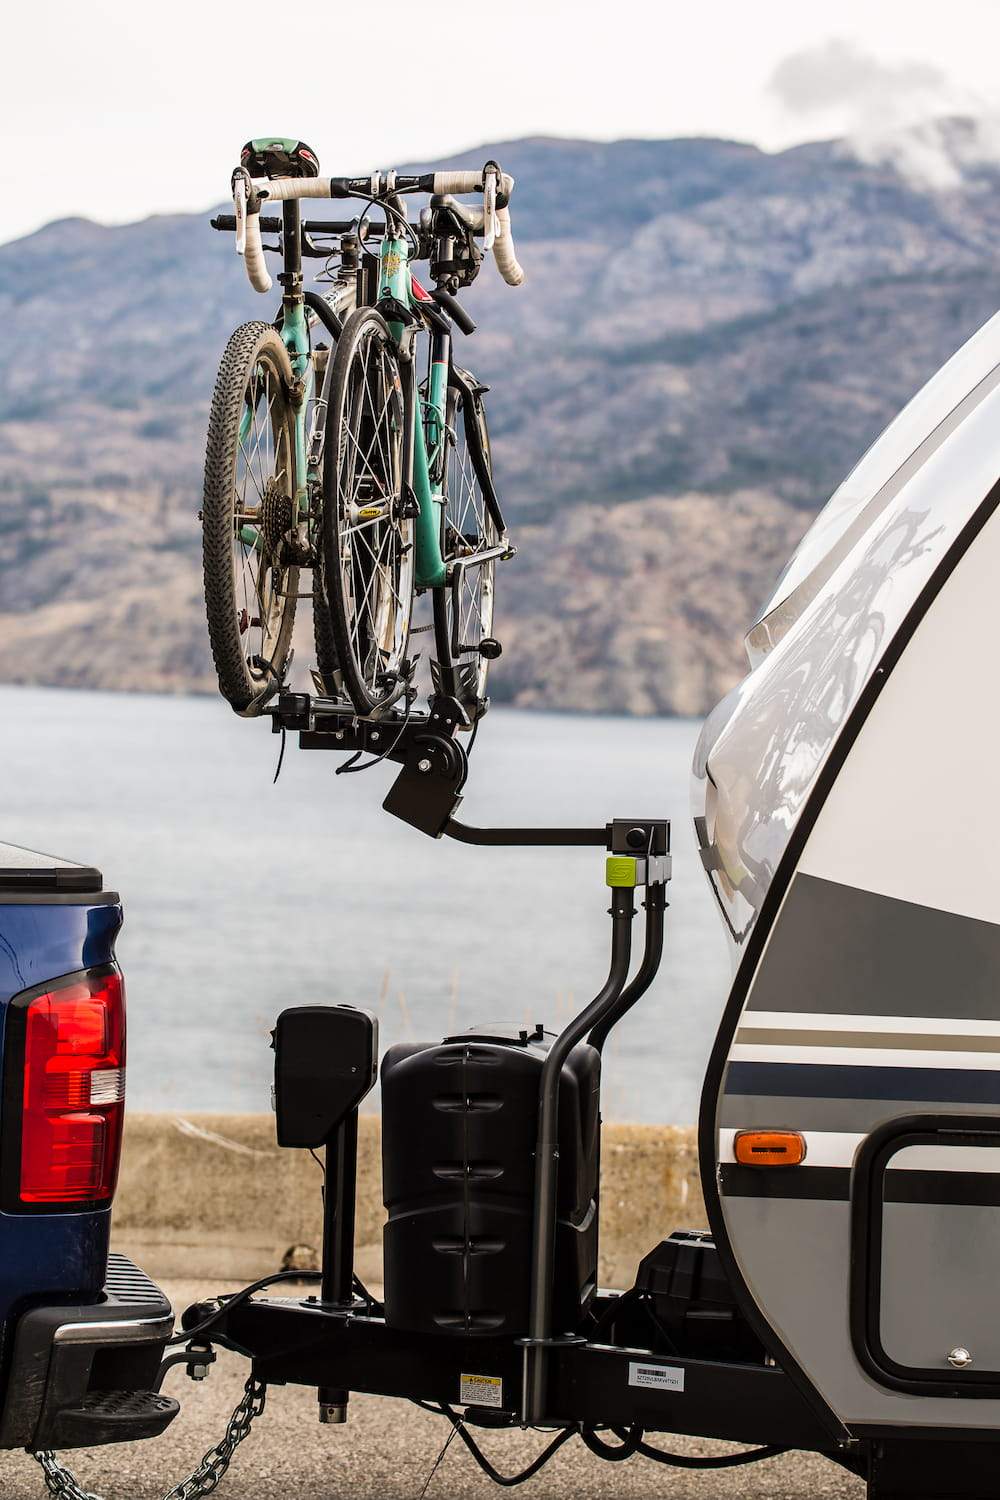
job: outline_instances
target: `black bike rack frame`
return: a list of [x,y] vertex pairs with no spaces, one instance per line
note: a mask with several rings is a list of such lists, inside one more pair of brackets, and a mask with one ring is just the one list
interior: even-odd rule
[[[826,1452],[844,1462],[829,1434],[789,1378],[776,1365],[731,1363],[671,1356],[583,1340],[553,1342],[549,1351],[544,1426],[625,1427],[637,1424],[648,1432],[672,1433]],[[250,1358],[255,1376],[269,1383],[345,1390],[455,1406],[462,1378],[472,1371],[499,1380],[505,1412],[516,1411],[523,1378],[523,1346],[519,1341],[407,1333],[389,1328],[382,1317],[359,1300],[354,1312],[327,1309],[316,1296],[297,1300],[264,1297],[224,1311],[210,1338]],[[674,1389],[652,1389],[635,1384],[635,1365],[669,1370]],[[472,1411],[468,1420],[486,1425],[517,1425],[513,1416],[491,1422],[491,1408]],[[603,1297],[595,1309],[599,1316],[610,1299]]]
[[[552,1337],[550,1301],[557,1162],[555,1121],[561,1065],[572,1047],[585,1038],[601,1049],[610,1030],[650,987],[662,956],[666,882],[670,872],[670,826],[667,820],[616,820],[598,827],[477,829],[455,819],[468,769],[468,755],[457,734],[468,723],[459,705],[439,696],[420,714],[395,706],[378,719],[361,719],[336,699],[283,691],[270,710],[274,733],[298,733],[300,748],[369,755],[401,766],[383,805],[390,813],[426,834],[484,846],[595,847],[634,861],[646,891],[644,953],[629,984],[634,887],[611,884],[612,943],[608,978],[592,1002],[564,1029],[550,1050],[540,1084],[529,1337],[467,1339],[407,1332],[387,1326],[380,1305],[358,1294],[346,1302],[326,1295],[220,1302],[210,1338],[250,1358],[256,1376],[266,1382],[303,1384],[344,1401],[351,1390],[451,1406],[457,1404],[462,1380],[472,1370],[500,1382],[503,1409],[467,1408],[465,1420],[482,1425],[551,1425],[667,1432],[818,1451],[857,1471],[857,1452],[844,1452],[784,1371],[768,1358],[746,1363],[669,1355],[652,1349],[623,1347],[593,1337]],[[347,1213],[335,1166],[328,1164],[325,1240],[339,1236],[338,1215]],[[601,1292],[594,1303],[595,1329],[612,1320],[618,1293]],[[205,1315],[205,1303],[185,1313],[186,1327]],[[663,1372],[663,1381],[636,1376],[639,1368]]]
[[[586,828],[474,828],[452,816],[462,800],[462,791],[468,772],[468,755],[458,732],[469,727],[465,711],[453,700],[436,696],[426,711],[409,712],[395,705],[380,718],[359,719],[353,709],[339,700],[304,693],[282,692],[269,710],[273,733],[298,733],[300,749],[363,753],[401,765],[402,769],[382,804],[387,812],[434,839],[444,836],[478,846],[591,847],[612,849],[612,824]],[[662,839],[651,854],[665,854],[669,851]],[[648,852],[631,846],[624,852]]]

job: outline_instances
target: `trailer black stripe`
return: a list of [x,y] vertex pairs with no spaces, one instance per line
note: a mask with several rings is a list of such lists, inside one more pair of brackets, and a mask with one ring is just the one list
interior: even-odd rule
[[1000,1174],[985,1172],[914,1170],[890,1170],[885,1175],[884,1201],[899,1204],[932,1204],[962,1206],[1000,1206]]
[[[850,1199],[851,1167],[830,1167],[764,1168],[728,1163],[720,1166],[720,1188],[726,1197],[834,1201],[847,1203]],[[896,1204],[935,1204],[953,1206],[1000,1206],[1000,1173],[900,1169],[887,1171],[884,1180],[884,1202]]]
[[849,1201],[851,1173],[850,1167],[790,1167],[766,1168],[729,1163],[720,1165],[719,1183],[722,1194],[727,1197],[743,1197],[805,1200]]
[[727,1070],[725,1095],[879,1100],[945,1104],[988,1104],[1000,1109],[1000,1071],[821,1064],[732,1062]]
[[[1000,926],[991,922],[917,904],[800,872],[795,875],[740,1025],[753,1027],[755,1011],[839,1015],[870,1015],[995,1021],[1000,1018]],[[921,1023],[920,1032],[933,1029]]]

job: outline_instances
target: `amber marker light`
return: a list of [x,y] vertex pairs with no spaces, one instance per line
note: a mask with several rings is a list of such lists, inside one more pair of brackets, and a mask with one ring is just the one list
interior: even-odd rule
[[797,1166],[804,1161],[806,1154],[806,1140],[800,1132],[781,1130],[744,1130],[736,1133],[734,1140],[734,1153],[737,1162],[743,1165],[772,1167],[781,1166]]

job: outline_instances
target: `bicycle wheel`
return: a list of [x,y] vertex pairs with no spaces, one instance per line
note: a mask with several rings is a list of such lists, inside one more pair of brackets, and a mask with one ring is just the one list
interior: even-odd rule
[[209,635],[221,692],[237,712],[248,717],[259,712],[281,683],[289,658],[298,584],[298,568],[284,561],[285,539],[294,528],[294,416],[288,393],[293,378],[288,356],[277,330],[263,322],[251,322],[237,329],[229,340],[215,385],[207,441],[202,512],[204,585]]
[[493,498],[491,451],[485,409],[475,382],[460,371],[453,371],[449,386],[447,410],[447,460],[444,479],[443,555],[451,573],[458,562],[458,585],[446,589],[443,616],[449,634],[448,652],[453,663],[457,696],[474,720],[484,703],[491,655],[480,650],[484,641],[492,644],[495,592],[495,558],[478,564],[475,558],[498,544],[498,530],[486,494]]
[[403,476],[403,436],[406,417],[397,360],[389,327],[378,312],[366,306],[351,314],[338,341],[330,382],[324,455],[321,581],[343,683],[358,714],[372,714],[399,695],[407,672],[406,656],[413,596],[413,520],[404,513]]

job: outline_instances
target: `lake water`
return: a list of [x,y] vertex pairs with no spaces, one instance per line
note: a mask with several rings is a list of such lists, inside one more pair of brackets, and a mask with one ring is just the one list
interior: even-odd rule
[[[291,735],[279,783],[271,786],[278,743],[266,723],[239,721],[220,701],[4,687],[0,689],[0,757],[6,790],[0,838],[96,865],[124,898],[126,918],[118,949],[129,994],[129,1102],[132,1109],[243,1111],[269,1108],[269,1030],[278,1011],[288,1004],[347,1001],[377,1011],[383,1044],[402,1039],[435,1040],[466,1025],[502,1020],[558,1026],[590,999],[607,975],[609,927],[601,850],[490,850],[432,841],[387,817],[380,805],[395,768],[381,766],[361,776],[334,778],[338,756],[299,752]],[[685,1124],[696,1120],[700,1081],[729,979],[725,944],[690,830],[688,776],[697,726],[693,721],[564,716],[493,710],[482,725],[460,816],[472,824],[601,824],[613,816],[670,816],[674,821],[674,866],[664,963],[657,983],[612,1036],[606,1051],[604,1117]]]

